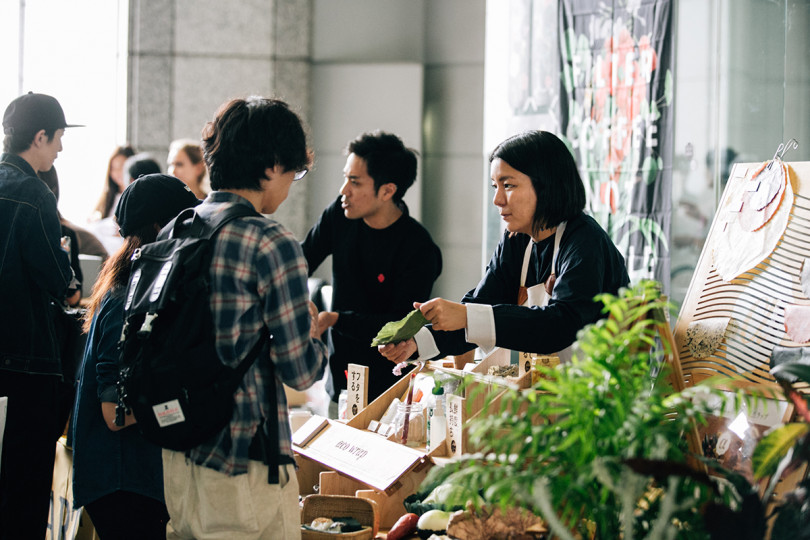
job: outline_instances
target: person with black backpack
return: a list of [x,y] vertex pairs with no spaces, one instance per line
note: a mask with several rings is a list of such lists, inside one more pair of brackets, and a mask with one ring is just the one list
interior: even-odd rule
[[117,386],[119,371],[119,342],[122,331],[126,288],[130,277],[130,259],[137,250],[156,239],[159,230],[184,209],[191,208],[201,203],[179,179],[161,174],[148,174],[137,179],[124,190],[114,214],[125,243],[104,263],[94,287],[85,321],[87,344],[80,371],[77,395],[71,420],[70,442],[73,448],[73,491],[75,508],[85,507],[101,539],[165,539],[168,514],[164,503],[161,448],[145,440],[133,426],[135,418],[130,415],[125,426],[115,425],[115,409],[118,401]]
[[[163,449],[164,487],[169,515],[168,538],[290,539],[300,537],[299,492],[294,463],[284,384],[303,391],[321,379],[327,363],[327,348],[318,336],[317,311],[308,296],[306,262],[297,239],[282,224],[258,214],[273,214],[287,197],[292,184],[305,175],[312,161],[300,119],[283,101],[255,96],[227,101],[203,130],[203,145],[212,191],[194,213],[205,222],[219,222],[221,215],[241,206],[254,214],[229,221],[213,236],[213,251],[210,267],[210,300],[216,351],[222,363],[235,370],[257,345],[260,352],[242,377],[233,396],[232,412],[226,426],[188,451]],[[166,404],[173,412],[170,420],[161,406],[155,413],[159,425],[178,426],[185,423],[176,399]],[[152,328],[157,331],[161,316],[159,312]]]

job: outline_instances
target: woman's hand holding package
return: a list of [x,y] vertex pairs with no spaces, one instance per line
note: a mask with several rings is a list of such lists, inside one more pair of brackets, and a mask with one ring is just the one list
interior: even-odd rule
[[431,323],[434,330],[447,331],[452,331],[466,328],[467,324],[467,311],[465,305],[440,298],[435,298],[423,303],[414,302],[414,307],[420,310],[424,317]]
[[382,356],[396,364],[399,364],[409,359],[417,350],[415,339],[411,338],[407,340],[397,343],[391,343],[378,346],[378,350]]

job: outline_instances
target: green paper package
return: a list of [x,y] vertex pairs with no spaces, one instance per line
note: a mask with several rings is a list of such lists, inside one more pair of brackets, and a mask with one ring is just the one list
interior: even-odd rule
[[395,343],[407,340],[411,338],[425,325],[429,322],[418,309],[412,311],[401,320],[389,322],[384,325],[372,341],[370,346],[374,347],[390,343]]

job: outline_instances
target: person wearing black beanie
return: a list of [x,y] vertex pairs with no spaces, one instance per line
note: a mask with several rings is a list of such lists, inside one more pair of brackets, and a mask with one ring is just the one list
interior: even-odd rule
[[81,367],[76,400],[71,421],[71,436],[73,448],[73,490],[75,507],[85,507],[100,538],[127,538],[150,539],[165,538],[168,515],[164,501],[162,476],[161,449],[144,440],[136,429],[125,429],[114,424],[115,417],[118,346],[123,324],[124,297],[130,273],[130,259],[137,248],[155,240],[160,229],[186,208],[194,207],[201,202],[179,179],[164,174],[149,174],[134,181],[123,192],[114,214],[125,242],[105,263],[100,272],[91,297],[85,324],[88,342]]

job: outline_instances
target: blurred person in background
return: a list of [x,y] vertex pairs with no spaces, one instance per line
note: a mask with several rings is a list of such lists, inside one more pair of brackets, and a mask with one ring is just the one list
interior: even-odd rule
[[189,139],[180,139],[172,142],[169,148],[167,173],[176,177],[187,185],[198,199],[205,199],[209,191],[207,179],[207,170],[203,158],[203,154],[199,144]]
[[[125,159],[122,166],[121,192],[134,180],[144,175],[161,173],[160,165],[149,153],[138,153]],[[97,221],[88,224],[88,228],[100,241],[108,253],[115,253],[123,244],[123,239],[119,233],[119,227],[114,216],[110,215]],[[114,202],[117,204],[119,196],[115,196]]]
[[106,179],[100,199],[97,204],[93,215],[90,221],[95,221],[110,217],[120,195],[126,187],[124,180],[124,164],[127,159],[135,154],[135,150],[129,145],[117,146],[108,160]]
[[[71,236],[71,265],[78,281],[84,283],[79,261],[79,254],[95,255],[106,259],[108,252],[94,234],[64,218],[59,210],[57,211],[64,236]],[[55,196],[58,204],[60,197],[59,179],[55,166],[47,171],[41,171],[37,174],[45,183]],[[77,305],[80,297],[75,298],[75,301],[71,301],[71,295],[67,295],[71,306]]]

